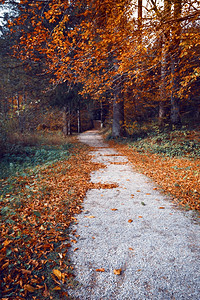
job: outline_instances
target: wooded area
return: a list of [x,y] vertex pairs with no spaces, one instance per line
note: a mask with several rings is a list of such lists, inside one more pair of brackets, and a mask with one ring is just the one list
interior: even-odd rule
[[[200,211],[200,186],[199,171],[200,141],[199,132],[200,110],[200,12],[198,0],[48,0],[0,0],[0,191],[1,242],[0,269],[0,299],[68,299],[67,287],[77,286],[73,274],[73,268],[68,257],[68,249],[75,241],[69,237],[69,225],[77,220],[73,215],[81,211],[81,204],[86,194],[87,190],[91,188],[90,173],[103,165],[92,163],[88,155],[88,147],[78,144],[74,134],[95,128],[103,128],[102,135],[106,132],[110,145],[128,157],[138,171],[152,178],[163,191],[170,194],[174,202],[186,210]],[[100,185],[96,187],[109,188],[109,185]]]
[[70,1],[31,1],[23,0],[19,1],[1,1],[1,6],[4,10],[4,21],[2,21],[0,41],[1,45],[0,61],[1,75],[1,140],[5,140],[14,127],[21,131],[49,128],[53,130],[63,128],[64,134],[69,134],[73,131],[78,132],[92,127],[94,118],[112,126],[112,136],[131,135],[136,125],[145,122],[158,121],[160,128],[179,128],[184,124],[197,125],[199,121],[199,69],[200,42],[199,33],[199,1],[170,0],[162,1],[132,1],[128,0]]

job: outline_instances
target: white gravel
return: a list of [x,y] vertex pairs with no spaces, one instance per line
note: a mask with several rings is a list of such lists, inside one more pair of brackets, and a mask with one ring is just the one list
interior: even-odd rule
[[[104,143],[97,131],[90,131],[80,135],[80,141],[94,147],[92,153],[94,162],[102,162],[106,165],[106,169],[101,169],[91,174],[91,182],[118,183],[119,187],[111,189],[93,189],[88,191],[85,199],[83,212],[77,216],[78,224],[73,226],[72,230],[76,230],[77,242],[71,249],[71,259],[75,268],[76,279],[80,282],[77,288],[69,291],[70,295],[75,299],[117,299],[121,300],[130,299],[163,299],[200,299],[200,228],[198,222],[194,220],[191,212],[184,212],[177,209],[174,204],[156,189],[156,185],[145,176],[134,171],[126,157],[120,155]],[[121,275],[114,275],[114,269],[122,269]],[[96,272],[100,268],[104,268],[105,272]],[[131,224],[127,221],[131,219]]]

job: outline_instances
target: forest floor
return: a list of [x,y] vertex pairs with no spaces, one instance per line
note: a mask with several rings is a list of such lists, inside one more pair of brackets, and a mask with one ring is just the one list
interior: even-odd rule
[[[78,142],[76,138],[72,137],[61,141],[51,141],[42,143],[37,147],[18,147],[15,152],[2,159],[0,163],[1,175],[0,186],[1,190],[0,199],[1,225],[0,268],[0,298],[5,299],[68,299],[68,287],[78,284],[74,278],[73,266],[68,254],[72,250],[78,255],[78,249],[77,242],[79,234],[74,231],[72,236],[68,235],[71,231],[68,226],[77,223],[77,214],[82,211],[82,204],[88,190],[93,190],[105,192],[118,189],[118,182],[90,182],[91,172],[105,168],[105,161],[91,161],[91,155],[90,151],[94,149]],[[189,216],[193,215],[197,221],[199,216],[195,213],[199,210],[199,160],[192,157],[178,158],[172,158],[153,153],[140,152],[132,145],[110,141],[108,144],[127,157],[130,163],[134,164],[134,169],[145,174],[153,179],[156,184],[151,193],[157,192],[157,189],[170,193],[170,199],[184,206],[184,211],[192,209],[192,213],[188,212]],[[159,202],[159,212],[169,211],[165,202],[162,206]],[[110,164],[115,167],[121,164],[121,157],[119,161],[115,161]],[[147,208],[144,198],[140,203],[142,208]],[[110,212],[117,212],[117,208],[113,205]],[[90,213],[85,219],[95,219]],[[109,159],[115,158],[116,155],[111,155]],[[142,220],[144,214],[137,217]],[[140,193],[139,188],[135,193]],[[133,221],[130,216],[129,222]],[[148,192],[145,197],[149,197]]]

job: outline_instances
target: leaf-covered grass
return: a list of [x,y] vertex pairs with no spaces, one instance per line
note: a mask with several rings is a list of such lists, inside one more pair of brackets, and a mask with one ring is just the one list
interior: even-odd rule
[[[87,149],[72,139],[73,147],[69,147],[65,139],[65,145],[61,144],[54,147],[47,145],[40,148],[38,146],[28,147],[29,160],[26,159],[27,147],[17,152],[13,157],[9,157],[8,163],[12,163],[17,165],[12,175],[0,180],[1,189],[0,204],[1,251],[0,262],[0,298],[11,299],[68,299],[67,286],[76,284],[73,278],[73,268],[70,263],[67,253],[72,242],[75,242],[76,236],[72,241],[69,237],[69,225],[73,222],[77,222],[73,215],[81,211],[81,203],[89,186],[90,172],[99,166],[91,163],[87,153]],[[22,163],[20,168],[19,159]]]
[[139,136],[133,143],[130,139],[130,145],[133,149],[143,153],[147,151],[151,153],[162,154],[169,157],[187,157],[196,158],[200,157],[200,138],[196,131],[185,131],[178,130],[174,131],[170,131],[164,133],[150,134],[143,138]]
[[16,175],[23,174],[28,170],[37,166],[42,165],[46,166],[69,156],[69,149],[72,145],[59,133],[40,133],[42,132],[32,134],[28,133],[24,134],[13,134],[9,142],[6,146],[7,149],[0,159],[0,179]]
[[200,134],[198,130],[184,130],[168,131],[164,132],[144,130],[142,137],[137,134],[131,138],[126,138],[111,142],[110,143],[127,156],[137,169],[153,179],[164,191],[172,196],[175,202],[187,209],[191,209],[200,211]]

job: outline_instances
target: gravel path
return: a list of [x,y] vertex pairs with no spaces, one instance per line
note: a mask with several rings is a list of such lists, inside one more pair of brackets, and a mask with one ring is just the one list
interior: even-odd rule
[[[70,291],[70,295],[75,299],[117,299],[121,300],[130,299],[178,299],[200,299],[200,265],[199,261],[200,255],[200,226],[192,217],[192,213],[179,211],[165,196],[160,193],[153,182],[145,176],[134,171],[126,157],[119,155],[115,150],[108,147],[96,131],[89,131],[80,135],[80,141],[94,147],[91,153],[95,162],[105,163],[106,167],[91,174],[91,181],[95,183],[118,183],[120,187],[109,189],[93,189],[88,191],[84,203],[84,210],[77,218],[77,225],[73,226],[72,230],[76,230],[76,237],[77,243],[71,247],[71,259],[74,264],[76,277],[80,284],[75,290]],[[114,270],[121,269],[121,275],[115,275]],[[104,272],[95,271],[102,268]]]

